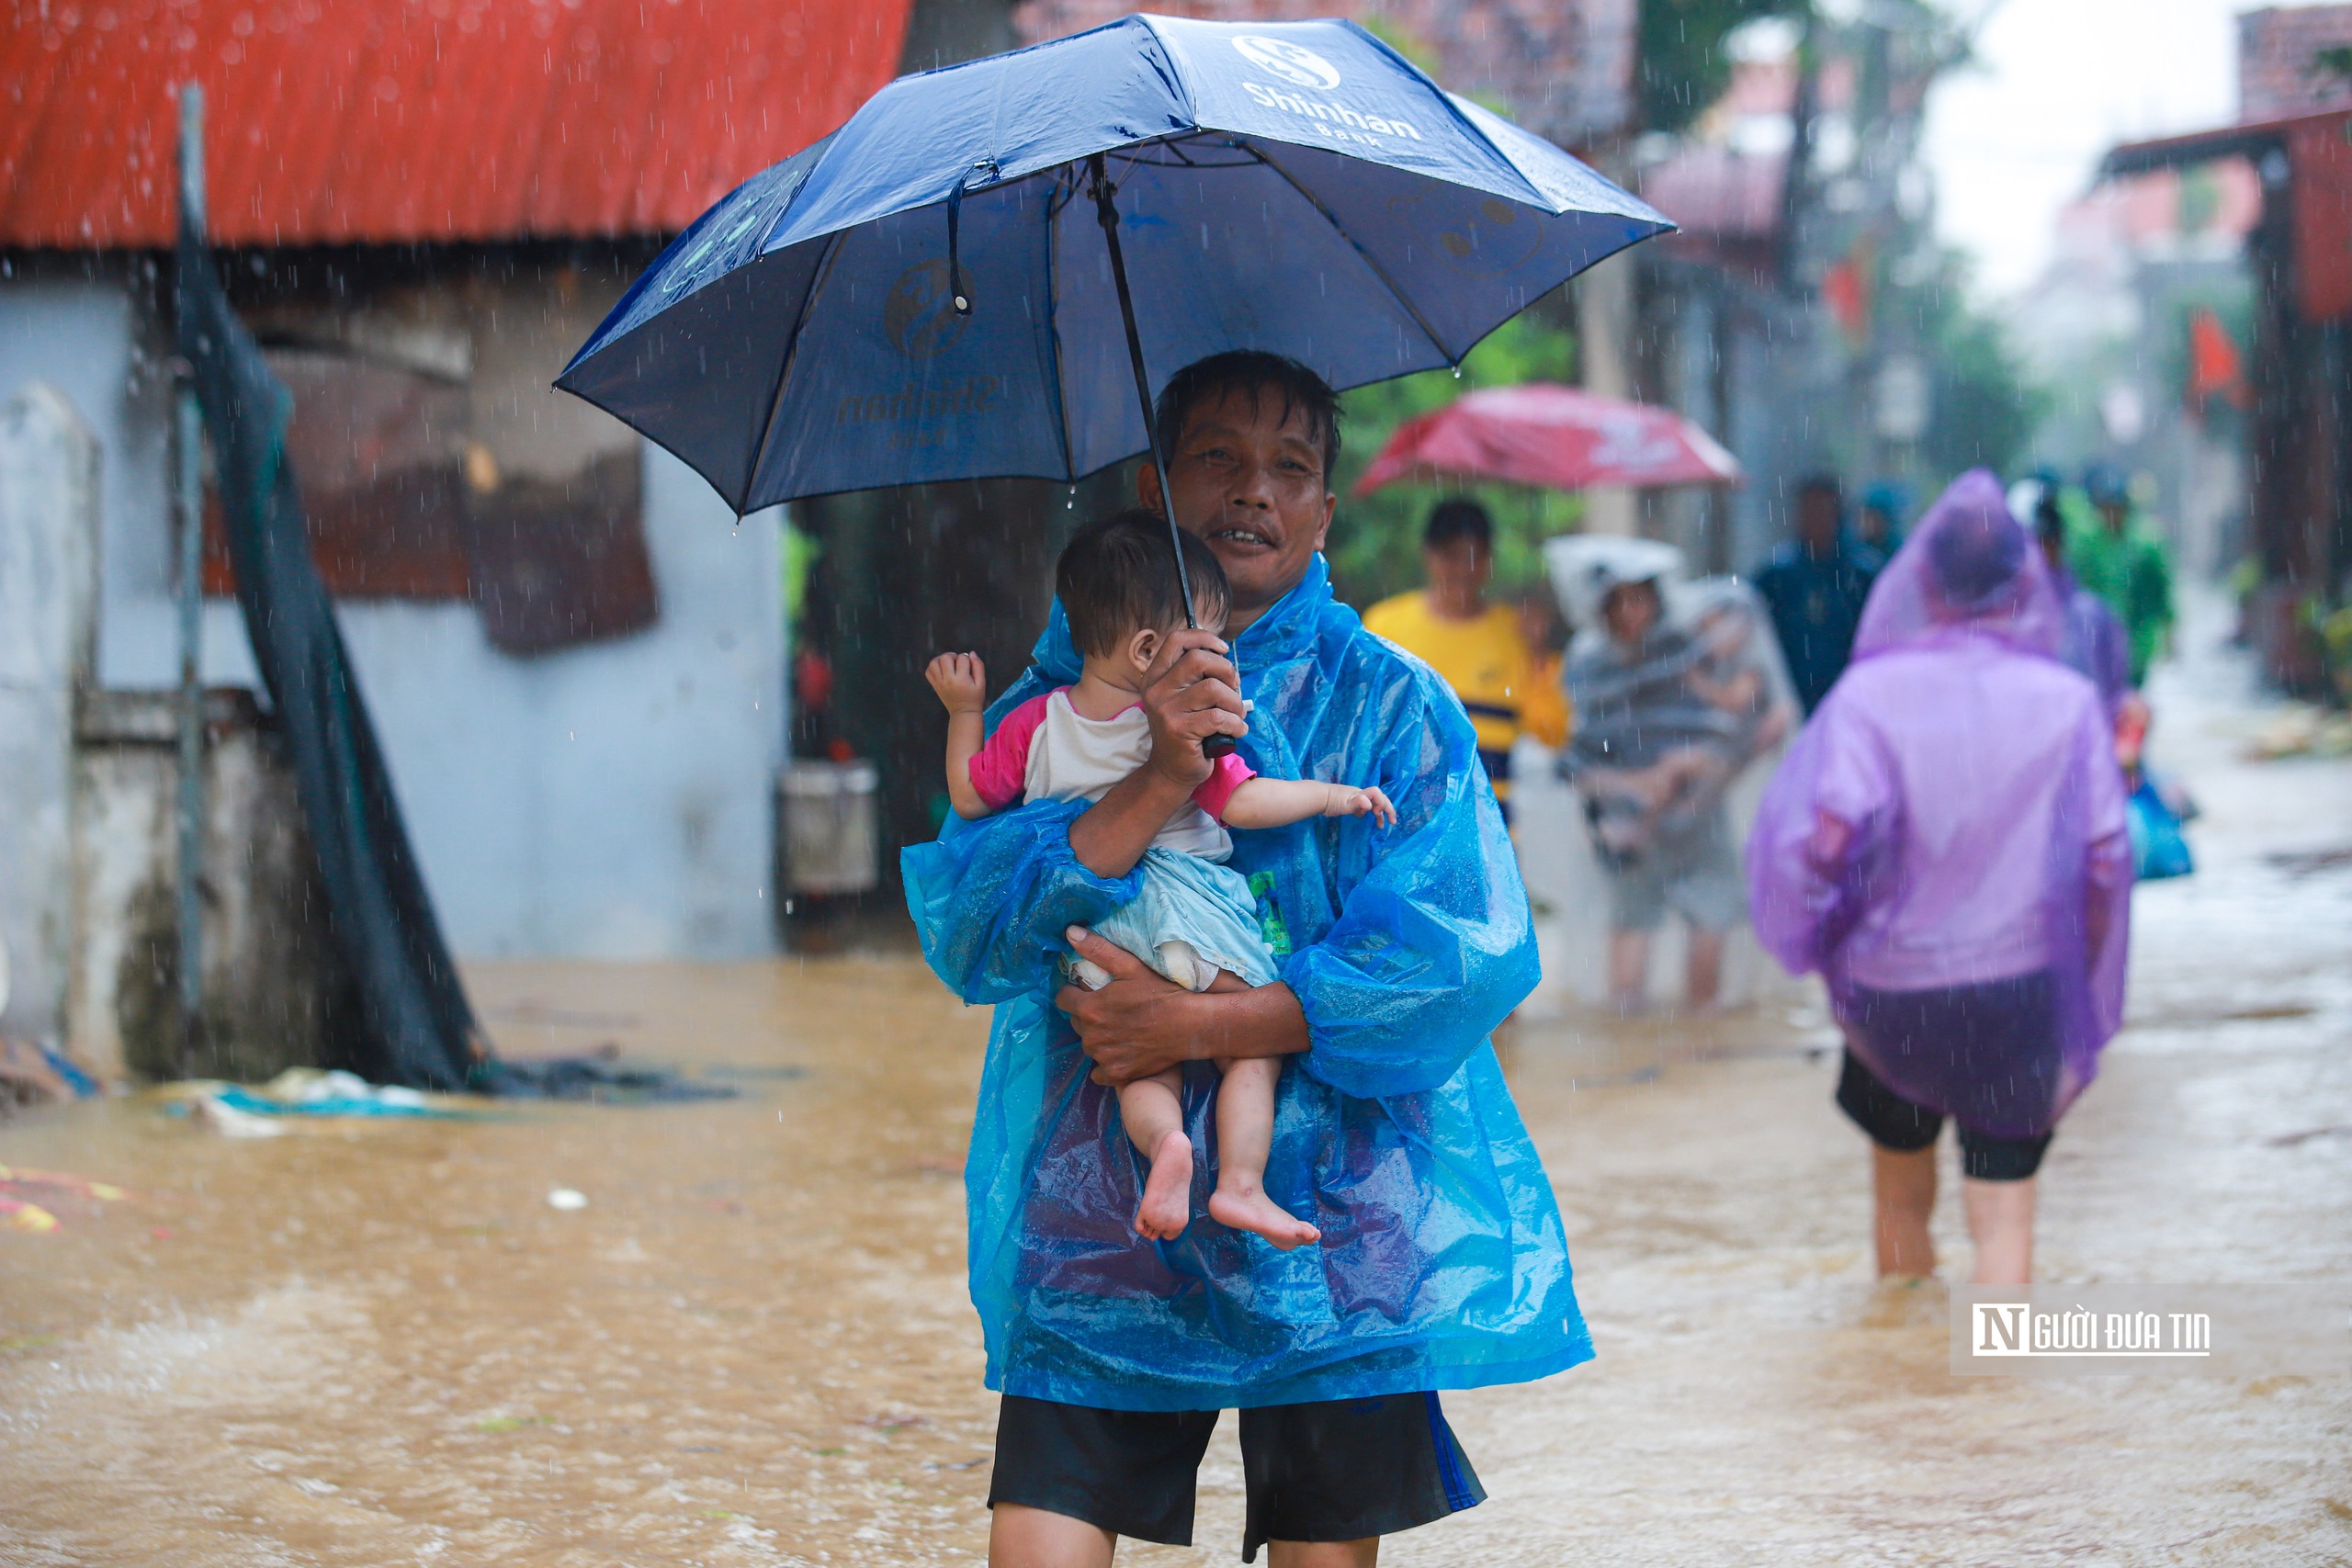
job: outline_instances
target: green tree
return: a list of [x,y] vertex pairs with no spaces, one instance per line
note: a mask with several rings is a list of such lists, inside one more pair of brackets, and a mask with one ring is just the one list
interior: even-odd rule
[[1967,257],[1956,251],[1944,250],[1923,283],[1888,287],[1882,308],[1889,318],[1907,318],[1908,340],[1922,345],[1931,367],[1931,416],[1918,450],[1930,483],[1938,487],[1970,468],[1984,466],[2007,474],[2053,407],[2051,392],[2030,373],[1998,320],[1976,307],[1969,298]]
[[1722,49],[1724,38],[1742,24],[1766,17],[1801,17],[1809,9],[1807,0],[1640,0],[1638,76],[1643,128],[1651,130],[1678,131],[1719,98],[1729,83],[1732,63]]
[[1504,484],[1458,485],[1392,484],[1367,497],[1354,497],[1351,488],[1382,446],[1405,421],[1444,406],[1475,388],[1574,379],[1575,339],[1555,316],[1564,309],[1565,294],[1514,317],[1470,352],[1459,376],[1442,368],[1358,389],[1342,398],[1346,440],[1333,487],[1341,498],[1328,550],[1340,596],[1359,607],[1420,584],[1419,538],[1430,508],[1450,494],[1470,495],[1487,506],[1497,527],[1496,585],[1505,594],[1521,591],[1540,581],[1542,541],[1576,526],[1583,511],[1581,496]]

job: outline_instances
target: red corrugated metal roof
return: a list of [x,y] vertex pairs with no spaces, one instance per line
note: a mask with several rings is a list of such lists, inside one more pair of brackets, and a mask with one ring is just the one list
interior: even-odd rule
[[168,244],[174,229],[175,84],[193,78],[206,88],[210,231],[223,244],[301,244],[661,233],[680,229],[737,182],[832,130],[895,73],[910,0],[5,0],[9,13],[0,41],[0,244],[26,247],[141,247]]

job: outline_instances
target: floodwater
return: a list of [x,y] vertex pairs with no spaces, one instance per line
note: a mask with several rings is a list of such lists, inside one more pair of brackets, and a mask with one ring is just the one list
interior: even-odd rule
[[[596,1048],[732,1075],[739,1100],[641,1109],[526,1107],[481,1122],[376,1125],[234,1142],[130,1099],[44,1112],[0,1127],[0,1163],[64,1168],[135,1190],[44,1236],[0,1232],[0,1562],[16,1564],[949,1563],[982,1553],[992,1410],[962,1282],[959,1167],[986,1017],[954,1005],[912,959],[858,958],[721,967],[492,964],[469,979],[507,1052]],[[1779,1004],[1694,1026],[1532,1014],[1503,1043],[1506,1062],[1561,1196],[1599,1360],[1542,1384],[1448,1396],[1448,1407],[1493,1496],[1484,1507],[1390,1542],[1390,1563],[2352,1563],[2352,1382],[2341,1378],[2013,1380],[1950,1377],[1942,1290],[1883,1291],[1870,1279],[1864,1145],[1829,1105],[1835,1062],[1818,1014]],[[2307,853],[2352,846],[2352,761],[2234,760],[2262,719],[2226,660],[2166,675],[2158,743],[2202,799],[2199,876],[2139,893],[2131,1026],[2055,1144],[2042,1179],[2041,1274],[2060,1280],[2352,1280],[2352,863]],[[1130,1563],[1224,1561],[1238,1547],[1241,1478],[1227,1424],[1204,1472],[1198,1549],[1129,1548]],[[1968,1250],[1949,1189],[1938,1227],[1947,1275],[1965,1272]],[[576,1213],[548,1206],[557,1187],[587,1196]]]

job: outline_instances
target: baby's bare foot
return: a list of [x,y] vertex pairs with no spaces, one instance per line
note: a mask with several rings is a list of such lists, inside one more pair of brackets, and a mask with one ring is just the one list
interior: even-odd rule
[[1286,1251],[1319,1240],[1319,1229],[1290,1215],[1261,1190],[1230,1190],[1221,1187],[1211,1195],[1207,1209],[1212,1218],[1230,1228],[1259,1234],[1277,1248]]
[[1151,1162],[1143,1196],[1135,1221],[1135,1228],[1145,1238],[1173,1241],[1189,1224],[1192,1174],[1192,1145],[1182,1132],[1170,1132],[1164,1136]]

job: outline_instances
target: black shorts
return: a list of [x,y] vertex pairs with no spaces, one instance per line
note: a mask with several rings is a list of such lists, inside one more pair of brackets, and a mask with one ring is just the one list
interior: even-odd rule
[[[1909,1152],[1932,1147],[1939,1134],[1944,1116],[1897,1095],[1849,1050],[1845,1053],[1836,1100],[1838,1106],[1876,1144],[1894,1152]],[[1973,1179],[1996,1182],[2028,1179],[2035,1175],[2053,1134],[2048,1132],[2033,1138],[2004,1138],[1979,1132],[1962,1122],[1957,1130],[1964,1174]]]
[[[1239,1429],[1247,1492],[1244,1562],[1267,1540],[1342,1541],[1396,1533],[1477,1505],[1487,1495],[1445,1420],[1435,1392],[1243,1409]],[[1197,1470],[1218,1419],[1218,1412],[1125,1412],[1005,1395],[1001,1402],[989,1505],[1016,1504],[1080,1519],[1125,1537],[1184,1547],[1192,1542]]]

